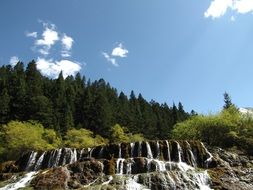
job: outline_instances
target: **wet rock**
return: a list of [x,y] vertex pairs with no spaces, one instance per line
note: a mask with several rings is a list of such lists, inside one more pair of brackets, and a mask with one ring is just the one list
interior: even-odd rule
[[32,180],[30,184],[34,189],[39,190],[60,190],[67,189],[68,185],[67,183],[70,175],[68,169],[64,167],[57,167],[59,168],[54,168],[47,171],[42,172],[36,175],[36,177]]
[[15,164],[15,161],[6,161],[8,162],[1,163],[0,166],[0,174],[3,173],[17,172],[19,171],[19,167]]
[[241,153],[239,154],[234,151],[232,152],[224,150],[220,148],[213,148],[212,151],[214,158],[215,159],[217,163],[217,167],[209,169],[209,173],[211,177],[212,183],[212,188],[217,189],[240,190],[249,190],[253,189],[253,168],[251,162],[252,161],[250,157]]

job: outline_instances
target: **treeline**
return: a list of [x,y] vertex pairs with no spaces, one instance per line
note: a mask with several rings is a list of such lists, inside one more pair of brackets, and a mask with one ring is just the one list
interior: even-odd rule
[[87,129],[93,132],[94,136],[100,135],[106,138],[110,137],[110,130],[116,123],[123,127],[125,133],[134,134],[141,134],[148,139],[166,139],[170,137],[173,127],[177,122],[186,120],[191,115],[185,112],[181,103],[169,107],[166,103],[160,104],[154,101],[149,102],[144,99],[140,93],[137,97],[132,90],[129,97],[122,92],[118,93],[116,89],[112,87],[102,79],[94,81],[87,80],[78,73],[76,76],[68,76],[65,80],[61,72],[57,79],[51,79],[44,76],[37,70],[35,61],[31,61],[25,69],[23,62],[19,62],[13,67],[9,65],[0,67],[0,124],[6,124],[11,120],[26,121],[31,120],[40,122],[46,129],[54,129],[62,138],[71,129]]

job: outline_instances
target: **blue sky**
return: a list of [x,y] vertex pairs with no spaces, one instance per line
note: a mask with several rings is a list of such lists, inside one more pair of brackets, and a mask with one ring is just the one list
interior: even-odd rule
[[37,61],[38,67],[42,73],[53,78],[63,69],[65,75],[74,74],[78,71],[93,80],[103,78],[113,86],[127,94],[133,89],[136,94],[140,93],[148,100],[153,99],[161,103],[166,102],[170,105],[174,102],[181,101],[187,111],[193,109],[201,113],[217,112],[223,107],[223,94],[226,90],[231,96],[234,103],[240,107],[248,107],[253,106],[253,89],[252,85],[253,59],[253,27],[252,23],[253,17],[253,0],[166,0],[130,0],[126,1],[112,0],[103,1],[93,0],[53,0],[36,1],[32,0],[17,1],[11,0],[2,0],[0,4],[0,65],[14,63],[19,59],[25,63],[33,59]]

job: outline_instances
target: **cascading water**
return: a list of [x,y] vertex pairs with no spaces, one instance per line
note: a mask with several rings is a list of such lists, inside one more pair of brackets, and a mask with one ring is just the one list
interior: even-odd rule
[[131,148],[130,153],[131,157],[133,157],[133,155],[135,143],[130,143],[130,150]]
[[169,144],[167,140],[165,140],[167,148],[167,152],[169,164],[170,171],[171,169],[171,159],[170,152],[170,148]]
[[55,164],[54,162],[53,166],[56,167],[60,164],[59,163],[62,151],[62,149],[59,149],[57,152],[57,157],[56,155]]
[[70,153],[71,157],[70,160],[70,164],[76,162],[77,160],[77,153],[76,149],[72,150],[70,148]]
[[196,165],[196,160],[191,149],[191,146],[187,140],[186,143],[188,147],[188,149],[187,149],[190,155],[191,159],[191,163],[193,167],[196,167],[197,163]]
[[207,165],[211,162],[213,157],[211,153],[210,153],[202,142],[200,142],[205,151],[209,156],[209,158],[207,158],[207,160],[205,162],[207,166],[209,166]]
[[35,171],[39,170],[41,166],[42,162],[44,158],[45,153],[44,151],[37,161],[34,168]]
[[38,153],[33,151],[31,154],[26,167],[26,170],[30,170],[32,166],[36,163],[36,157]]
[[122,175],[123,174],[124,164],[125,159],[121,158],[119,158],[118,160],[117,158],[116,167],[117,174]]
[[178,153],[178,161],[179,163],[182,162],[181,156],[182,154],[182,149],[179,143],[176,141],[177,145]]
[[156,158],[159,159],[160,155],[160,148],[159,141],[157,141],[156,144],[157,154]]
[[[56,167],[80,161],[80,162],[99,159],[103,171],[107,170],[107,165],[104,166],[104,160],[106,160],[112,156],[110,160],[114,162],[115,170],[115,174],[117,174],[117,179],[125,180],[124,184],[129,188],[125,189],[134,189],[133,184],[139,184],[139,187],[144,187],[147,189],[154,189],[154,181],[156,181],[157,175],[167,189],[175,189],[180,184],[186,187],[193,187],[196,189],[208,189],[209,179],[207,172],[195,170],[198,167],[206,167],[200,164],[203,163],[212,161],[212,155],[206,148],[203,143],[169,141],[151,141],[110,145],[103,147],[102,146],[90,149],[73,149],[69,148],[57,149],[52,151],[40,153],[35,152],[31,152],[27,158],[26,169],[28,171]],[[102,185],[109,185],[109,183],[113,183],[114,180],[106,178],[108,179]],[[100,180],[96,180],[88,186],[92,186],[102,181]],[[196,149],[203,147],[200,151]]]
[[35,176],[37,172],[33,172],[35,171],[27,173],[23,178],[22,178],[18,181],[14,183],[9,184],[4,187],[0,188],[0,190],[16,190],[26,187],[26,184],[30,182]]
[[146,142],[147,154],[147,158],[152,159],[153,159],[153,155],[151,149],[151,148],[148,142]]

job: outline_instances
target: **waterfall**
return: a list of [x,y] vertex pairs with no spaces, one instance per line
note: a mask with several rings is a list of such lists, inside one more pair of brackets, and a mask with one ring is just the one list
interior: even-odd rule
[[151,159],[146,158],[147,166],[147,172],[150,172],[150,169],[151,163],[154,159],[153,158]]
[[134,162],[132,158],[129,159],[131,160],[128,160],[126,168],[126,174],[130,175],[132,172],[132,166]]
[[77,152],[75,148],[73,151],[70,149],[69,148],[70,154],[70,163],[69,161],[70,164],[76,162],[77,160]]
[[16,190],[26,187],[26,184],[30,182],[37,173],[38,172],[33,172],[35,171],[31,172],[30,172],[25,175],[25,176],[15,183],[12,183],[5,186],[1,188],[0,189],[1,190]]
[[80,152],[80,154],[78,160],[81,160],[82,158],[82,156],[84,152],[84,148],[82,148]]
[[90,149],[89,154],[89,156],[91,159],[92,155],[94,148]]
[[181,156],[182,152],[182,149],[179,143],[176,141],[177,145],[178,153],[178,162],[182,162]]
[[156,164],[156,171],[157,171],[161,172],[166,171],[166,165],[165,167],[166,162],[158,160],[155,160]]
[[122,175],[123,174],[123,170],[124,164],[125,159],[121,158],[119,158],[118,160],[117,158],[116,167],[117,174]]
[[148,142],[146,142],[147,152],[147,158],[152,159],[153,159],[152,151],[151,150],[150,146]]
[[195,182],[196,180],[196,183],[200,190],[210,190],[210,187],[206,184],[209,184],[210,179],[207,173],[207,171],[204,171],[204,173],[198,173],[194,174],[194,177],[193,175]]
[[57,156],[55,160],[55,162],[53,166],[56,167],[59,165],[60,157],[61,157],[62,149],[59,149],[57,152]]
[[130,143],[131,153],[131,157],[133,157],[134,147],[135,147],[135,143]]
[[157,159],[159,159],[160,155],[160,147],[159,142],[158,140],[156,144],[157,152]]
[[209,158],[207,158],[205,162],[207,165],[208,167],[208,165],[212,160],[213,157],[211,153],[210,153],[202,142],[200,142],[205,151],[209,156]]
[[57,149],[52,151],[51,150],[48,163],[47,167],[49,168],[54,166],[55,161],[55,157],[57,157],[58,150]]
[[195,155],[194,157],[193,153],[191,149],[191,146],[187,140],[186,143],[188,146],[188,150],[190,154],[191,159],[190,157],[191,161],[191,163],[193,167],[196,167],[197,165],[195,158]]
[[37,161],[35,165],[34,170],[36,171],[40,169],[44,158],[45,153],[44,151]]
[[32,152],[27,163],[26,169],[27,171],[31,169],[31,167],[35,164],[36,160],[37,152],[32,151]]
[[170,149],[168,141],[166,139],[165,143],[166,141],[167,151],[169,164],[169,168],[171,171],[171,162]]
[[[211,162],[212,156],[203,143],[187,141],[179,142],[175,141],[171,142],[166,140],[164,141],[149,141],[132,143],[116,144],[101,146],[90,149],[73,149],[69,148],[57,149],[46,152],[38,153],[33,151],[28,155],[24,155],[20,162],[16,163],[25,163],[24,165],[27,171],[32,170],[37,171],[42,168],[58,167],[66,164],[70,164],[78,161],[83,162],[90,162],[90,159],[84,159],[93,157],[92,161],[101,163],[102,169],[99,170],[108,173],[107,161],[110,159],[114,160],[115,172],[117,175],[117,180],[122,179],[122,185],[126,185],[122,189],[137,189],[138,184],[145,188],[158,189],[162,186],[165,189],[175,189],[179,187],[185,189],[209,189],[208,185],[210,180],[206,171],[196,170],[197,167],[203,168],[203,162],[196,162],[196,158],[203,158],[206,163]],[[94,186],[98,184],[106,186],[114,183],[114,175],[110,178],[103,175],[100,180],[96,180],[89,185]],[[159,182],[161,186],[158,187],[157,180],[159,176]],[[29,181],[29,176],[23,177]],[[7,187],[14,187],[13,183],[12,186]],[[6,190],[6,186],[5,189],[0,189],[1,190]]]

